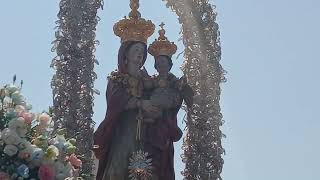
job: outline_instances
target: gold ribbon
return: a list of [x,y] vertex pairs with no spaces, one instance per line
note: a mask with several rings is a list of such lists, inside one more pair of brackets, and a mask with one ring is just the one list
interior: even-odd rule
[[137,117],[136,117],[138,121],[137,124],[137,128],[136,139],[139,143],[141,139],[142,120],[143,120],[142,111],[139,107],[139,111]]

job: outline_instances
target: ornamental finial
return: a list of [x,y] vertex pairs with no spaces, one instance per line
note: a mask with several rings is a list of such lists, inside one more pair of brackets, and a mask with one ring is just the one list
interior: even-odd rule
[[130,0],[130,4],[131,12],[129,13],[129,17],[137,19],[141,17],[141,15],[139,11],[138,12],[139,4],[139,0]]

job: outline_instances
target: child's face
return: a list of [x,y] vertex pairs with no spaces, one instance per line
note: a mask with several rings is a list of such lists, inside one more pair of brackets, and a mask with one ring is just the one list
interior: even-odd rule
[[156,69],[159,74],[168,74],[170,72],[170,68],[171,68],[168,61],[167,57],[163,56],[158,56],[156,59]]

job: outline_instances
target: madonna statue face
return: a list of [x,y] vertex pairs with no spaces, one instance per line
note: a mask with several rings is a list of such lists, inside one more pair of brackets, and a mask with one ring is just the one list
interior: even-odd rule
[[126,58],[126,62],[127,66],[128,74],[133,75],[135,75],[141,68],[143,66],[144,60],[145,45],[141,43],[136,43],[129,47],[128,51],[127,49]]
[[139,72],[139,71],[145,62],[147,55],[147,47],[145,43],[133,41],[128,41],[123,43],[122,42],[118,55],[118,70],[122,73],[127,73],[133,76],[137,76]]

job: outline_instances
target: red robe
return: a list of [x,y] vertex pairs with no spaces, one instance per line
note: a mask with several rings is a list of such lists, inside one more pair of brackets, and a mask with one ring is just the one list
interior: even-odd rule
[[[174,166],[173,154],[174,156],[173,142],[177,141],[182,137],[182,132],[177,125],[177,110],[173,110],[166,118],[156,122],[158,123],[146,125],[145,134],[146,132],[145,145],[145,150],[150,153],[153,160],[154,171],[158,176],[160,180],[174,180],[175,174],[173,164]],[[98,148],[94,149],[95,154],[99,162],[98,170],[96,178],[98,180],[102,180],[106,167],[108,160],[107,158],[109,149],[112,139],[112,130],[117,126],[117,122],[119,122],[120,116],[124,109],[131,95],[128,94],[125,88],[111,80],[108,83],[106,96],[107,102],[107,110],[105,118],[99,126],[94,135],[94,145],[98,145]]]
[[125,89],[121,87],[117,84],[112,81],[109,81],[107,87],[106,100],[107,98],[107,110],[105,118],[99,126],[94,135],[94,145],[99,146],[94,151],[96,158],[99,159],[99,163],[98,170],[96,178],[98,180],[102,180],[107,163],[108,151],[112,138],[112,131],[116,126],[119,119],[121,113],[128,102],[130,96]]

